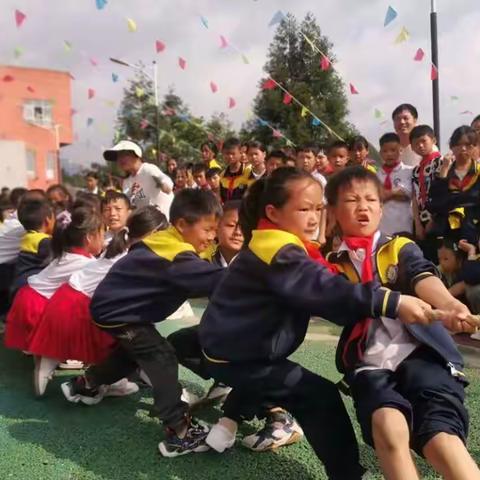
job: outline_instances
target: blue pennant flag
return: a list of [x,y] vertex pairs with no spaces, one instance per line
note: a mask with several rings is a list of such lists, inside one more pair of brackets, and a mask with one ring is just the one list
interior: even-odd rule
[[281,12],[280,10],[275,13],[270,22],[268,25],[270,27],[279,23],[285,18],[285,16],[282,11]]
[[189,119],[190,118],[188,114],[178,114],[178,118],[183,121],[188,121]]
[[92,118],[88,118],[87,121],[87,127],[89,127],[94,123],[94,119]]
[[258,121],[259,125],[264,126],[268,126],[268,122],[264,120],[259,118]]
[[106,5],[107,4],[107,0],[96,0],[96,6],[98,10],[102,10]]
[[392,8],[394,7],[389,6],[387,10],[384,22],[384,27],[385,27],[395,20],[395,19],[397,16],[398,15],[395,9]]
[[119,77],[117,74],[113,73],[112,74],[112,80],[115,84],[118,81]]
[[204,27],[208,29],[209,27],[207,18],[206,18],[202,16],[200,18],[202,23]]
[[314,117],[311,122],[312,126],[317,126],[321,125],[321,121],[319,119]]

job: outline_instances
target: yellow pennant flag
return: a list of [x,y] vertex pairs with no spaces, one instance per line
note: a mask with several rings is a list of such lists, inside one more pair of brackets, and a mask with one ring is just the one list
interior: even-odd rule
[[64,49],[66,53],[67,51],[67,53],[71,51],[72,50],[72,46],[71,42],[67,41],[64,41]]
[[136,22],[132,19],[131,18],[127,18],[128,31],[129,30],[131,32],[136,32],[137,28]]
[[105,104],[107,107],[111,107],[111,108],[115,107],[115,101],[111,100],[105,100]]
[[136,87],[135,92],[136,96],[139,98],[143,97],[145,93],[144,91],[145,90],[139,87]]
[[410,32],[409,34],[408,30],[404,27],[403,26],[400,32],[396,38],[394,43],[397,44],[407,41],[410,37]]
[[248,64],[250,63],[249,60],[245,54],[242,54],[241,56],[244,64]]
[[306,117],[307,113],[308,115],[308,110],[304,105],[301,110],[301,117]]
[[308,43],[312,50],[313,51],[315,52],[315,46],[312,40],[310,40],[304,33],[303,35],[304,37],[307,43]]

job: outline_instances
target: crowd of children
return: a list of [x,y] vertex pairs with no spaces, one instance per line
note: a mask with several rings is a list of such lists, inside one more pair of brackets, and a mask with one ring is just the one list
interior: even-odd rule
[[[129,395],[139,390],[135,378],[151,386],[155,411],[166,429],[158,448],[163,456],[170,457],[212,449],[221,452],[234,446],[239,423],[257,418],[266,420],[263,429],[242,439],[243,446],[261,452],[300,441],[305,436],[331,479],[360,479],[365,471],[360,463],[357,440],[339,391],[351,394],[364,440],[374,448],[386,479],[418,479],[410,448],[424,457],[444,479],[480,479],[480,472],[465,448],[469,417],[464,403],[465,378],[462,359],[452,334],[465,331],[480,340],[476,331],[480,309],[480,263],[477,259],[480,235],[480,115],[471,126],[457,127],[450,139],[451,154],[440,154],[432,128],[417,124],[418,113],[412,105],[402,103],[392,114],[395,132],[385,133],[379,140],[379,164],[370,158],[373,148],[362,135],[346,141],[337,140],[325,147],[307,143],[296,150],[268,149],[259,142],[228,138],[220,145],[208,140],[200,146],[202,162],[188,165],[168,158],[164,170],[142,160],[142,147],[126,139],[103,153],[106,161],[115,163],[126,176],[120,190],[111,184],[102,186],[95,171],[86,174],[86,188],[74,198],[63,185],[52,185],[48,190],[2,189],[0,236],[0,314],[4,319],[4,346],[33,356],[33,392],[42,398],[56,368],[85,368],[84,374],[62,384],[62,393],[69,402],[95,405],[106,397]],[[288,358],[304,341],[311,315],[324,317],[342,327],[335,363],[345,379],[337,385]],[[179,363],[213,384],[201,402],[223,401],[223,415],[211,429],[191,416],[192,397],[180,386],[178,371]],[[181,329],[164,338],[154,326],[176,312],[190,298],[210,298],[199,325]]]

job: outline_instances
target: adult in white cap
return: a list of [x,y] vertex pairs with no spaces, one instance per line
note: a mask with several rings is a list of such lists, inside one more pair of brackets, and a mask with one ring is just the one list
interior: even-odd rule
[[120,169],[128,175],[123,184],[123,191],[127,195],[134,206],[139,207],[150,205],[156,205],[168,219],[170,207],[174,197],[173,192],[173,183],[169,176],[162,172],[160,168],[153,164],[142,161],[142,150],[139,145],[131,141],[123,140],[110,149],[106,150],[103,154],[106,161],[115,161]]

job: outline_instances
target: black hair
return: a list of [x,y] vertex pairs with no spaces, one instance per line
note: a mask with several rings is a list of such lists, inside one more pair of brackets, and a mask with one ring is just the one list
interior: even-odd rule
[[9,201],[11,205],[12,205],[14,209],[17,209],[21,201],[22,197],[26,194],[28,190],[26,188],[20,187],[16,187],[11,190],[9,197]]
[[341,140],[336,140],[329,144],[327,149],[327,153],[329,153],[334,149],[338,149],[343,148],[349,151],[349,146],[345,141]]
[[285,163],[287,156],[282,150],[272,150],[267,156],[266,160],[269,161],[267,160],[273,157],[279,159],[283,162],[281,163]]
[[240,200],[228,200],[223,206],[223,214],[224,214],[229,211],[236,210],[236,211],[240,211],[242,201]]
[[383,193],[383,188],[381,183],[376,174],[365,168],[359,165],[355,165],[346,168],[330,176],[325,189],[325,195],[327,199],[328,205],[333,206],[337,204],[339,194],[341,190],[352,185],[353,181],[368,182],[373,183],[377,190],[381,200]]
[[364,137],[360,135],[351,138],[348,142],[348,147],[350,151],[355,149],[356,147],[361,146],[362,146],[368,150],[369,148],[369,144],[368,140]]
[[299,147],[296,151],[297,154],[301,152],[306,152],[304,153],[311,152],[316,156],[318,155],[318,152],[319,150],[317,145],[312,143],[308,143],[310,144],[305,144]]
[[259,141],[254,140],[250,140],[252,141],[247,142],[246,147],[247,147],[247,151],[251,148],[255,148],[261,150],[262,152],[266,152],[266,149],[263,143]]
[[393,110],[392,115],[392,119],[394,119],[396,115],[397,115],[406,110],[411,113],[412,116],[416,119],[418,119],[418,112],[416,108],[411,104],[407,103],[403,103],[398,106]]
[[44,223],[48,218],[52,217],[54,213],[51,204],[45,200],[29,200],[27,201],[22,201],[19,206],[18,211],[18,219],[26,231],[27,230],[37,231],[41,229]]
[[414,127],[410,133],[409,138],[411,144],[414,140],[426,135],[432,139],[432,140],[435,139],[435,133],[433,129],[428,125],[419,125]]
[[182,218],[189,224],[193,224],[200,220],[202,216],[214,215],[219,218],[222,212],[221,206],[216,196],[209,190],[186,188],[177,193],[170,207],[170,222],[173,224]]
[[207,169],[205,165],[206,164],[200,163],[198,164],[194,164],[192,169],[192,173],[193,175],[197,175],[203,172],[206,174]]
[[209,179],[216,175],[220,175],[222,171],[220,168],[216,167],[212,168],[209,168],[206,172],[206,178]]
[[467,253],[458,247],[458,242],[450,238],[446,237],[437,237],[437,250],[444,248],[453,251],[456,258],[462,262],[467,259]]
[[121,192],[118,192],[114,190],[110,190],[110,191],[105,192],[105,194],[101,201],[101,210],[103,211],[104,208],[109,204],[114,202],[118,200],[122,200],[126,205],[128,209],[131,209],[131,203],[129,197],[125,194]]
[[97,181],[99,180],[99,176],[97,172],[93,171],[89,171],[85,176],[85,178],[89,178],[88,177],[96,179]]
[[475,130],[471,127],[466,125],[464,125],[455,129],[450,139],[449,143],[450,149],[457,145],[462,137],[465,136],[467,137],[470,144],[475,145],[477,144],[478,140],[477,134]]
[[47,200],[47,198],[46,194],[43,190],[39,189],[31,189],[26,192],[21,198],[20,204],[23,202],[34,200]]
[[398,135],[393,132],[389,132],[382,135],[379,140],[379,143],[381,147],[385,144],[388,143],[400,143],[400,139]]
[[242,145],[239,139],[235,137],[231,137],[227,139],[226,139],[223,145],[222,149],[225,150],[229,150],[235,148],[240,148]]
[[101,208],[101,200],[98,195],[87,192],[79,192],[71,208],[74,209],[82,207],[89,208],[95,212],[99,212]]
[[213,155],[217,156],[218,154],[218,148],[216,144],[212,141],[208,140],[208,141],[203,142],[200,147],[201,151],[205,145],[206,146],[215,154]]
[[262,177],[253,183],[249,188],[242,201],[239,214],[239,223],[247,245],[252,236],[252,231],[257,228],[258,221],[265,217],[265,206],[270,205],[280,208],[287,203],[290,197],[290,193],[287,187],[288,183],[301,180],[306,180],[317,181],[308,173],[294,167],[286,167],[277,169],[268,177]]
[[168,226],[168,221],[163,213],[156,206],[145,206],[137,210],[129,216],[126,226],[114,235],[105,252],[105,258],[112,258],[120,254],[126,250],[130,242],[137,240],[154,231],[165,230]]
[[65,200],[56,204],[59,210],[69,209],[71,207],[72,201],[72,197],[70,193],[66,187],[60,184],[54,184],[49,187],[46,192],[47,196],[48,199],[50,195],[56,191],[60,191],[64,196]]
[[478,121],[480,121],[480,115],[478,115],[472,120],[471,125],[471,126]]
[[74,210],[70,213],[66,211],[61,212],[57,217],[56,223],[52,238],[52,251],[55,258],[59,258],[70,249],[76,247],[82,247],[88,234],[98,232],[103,226],[103,222],[99,213],[85,207],[81,207]]

